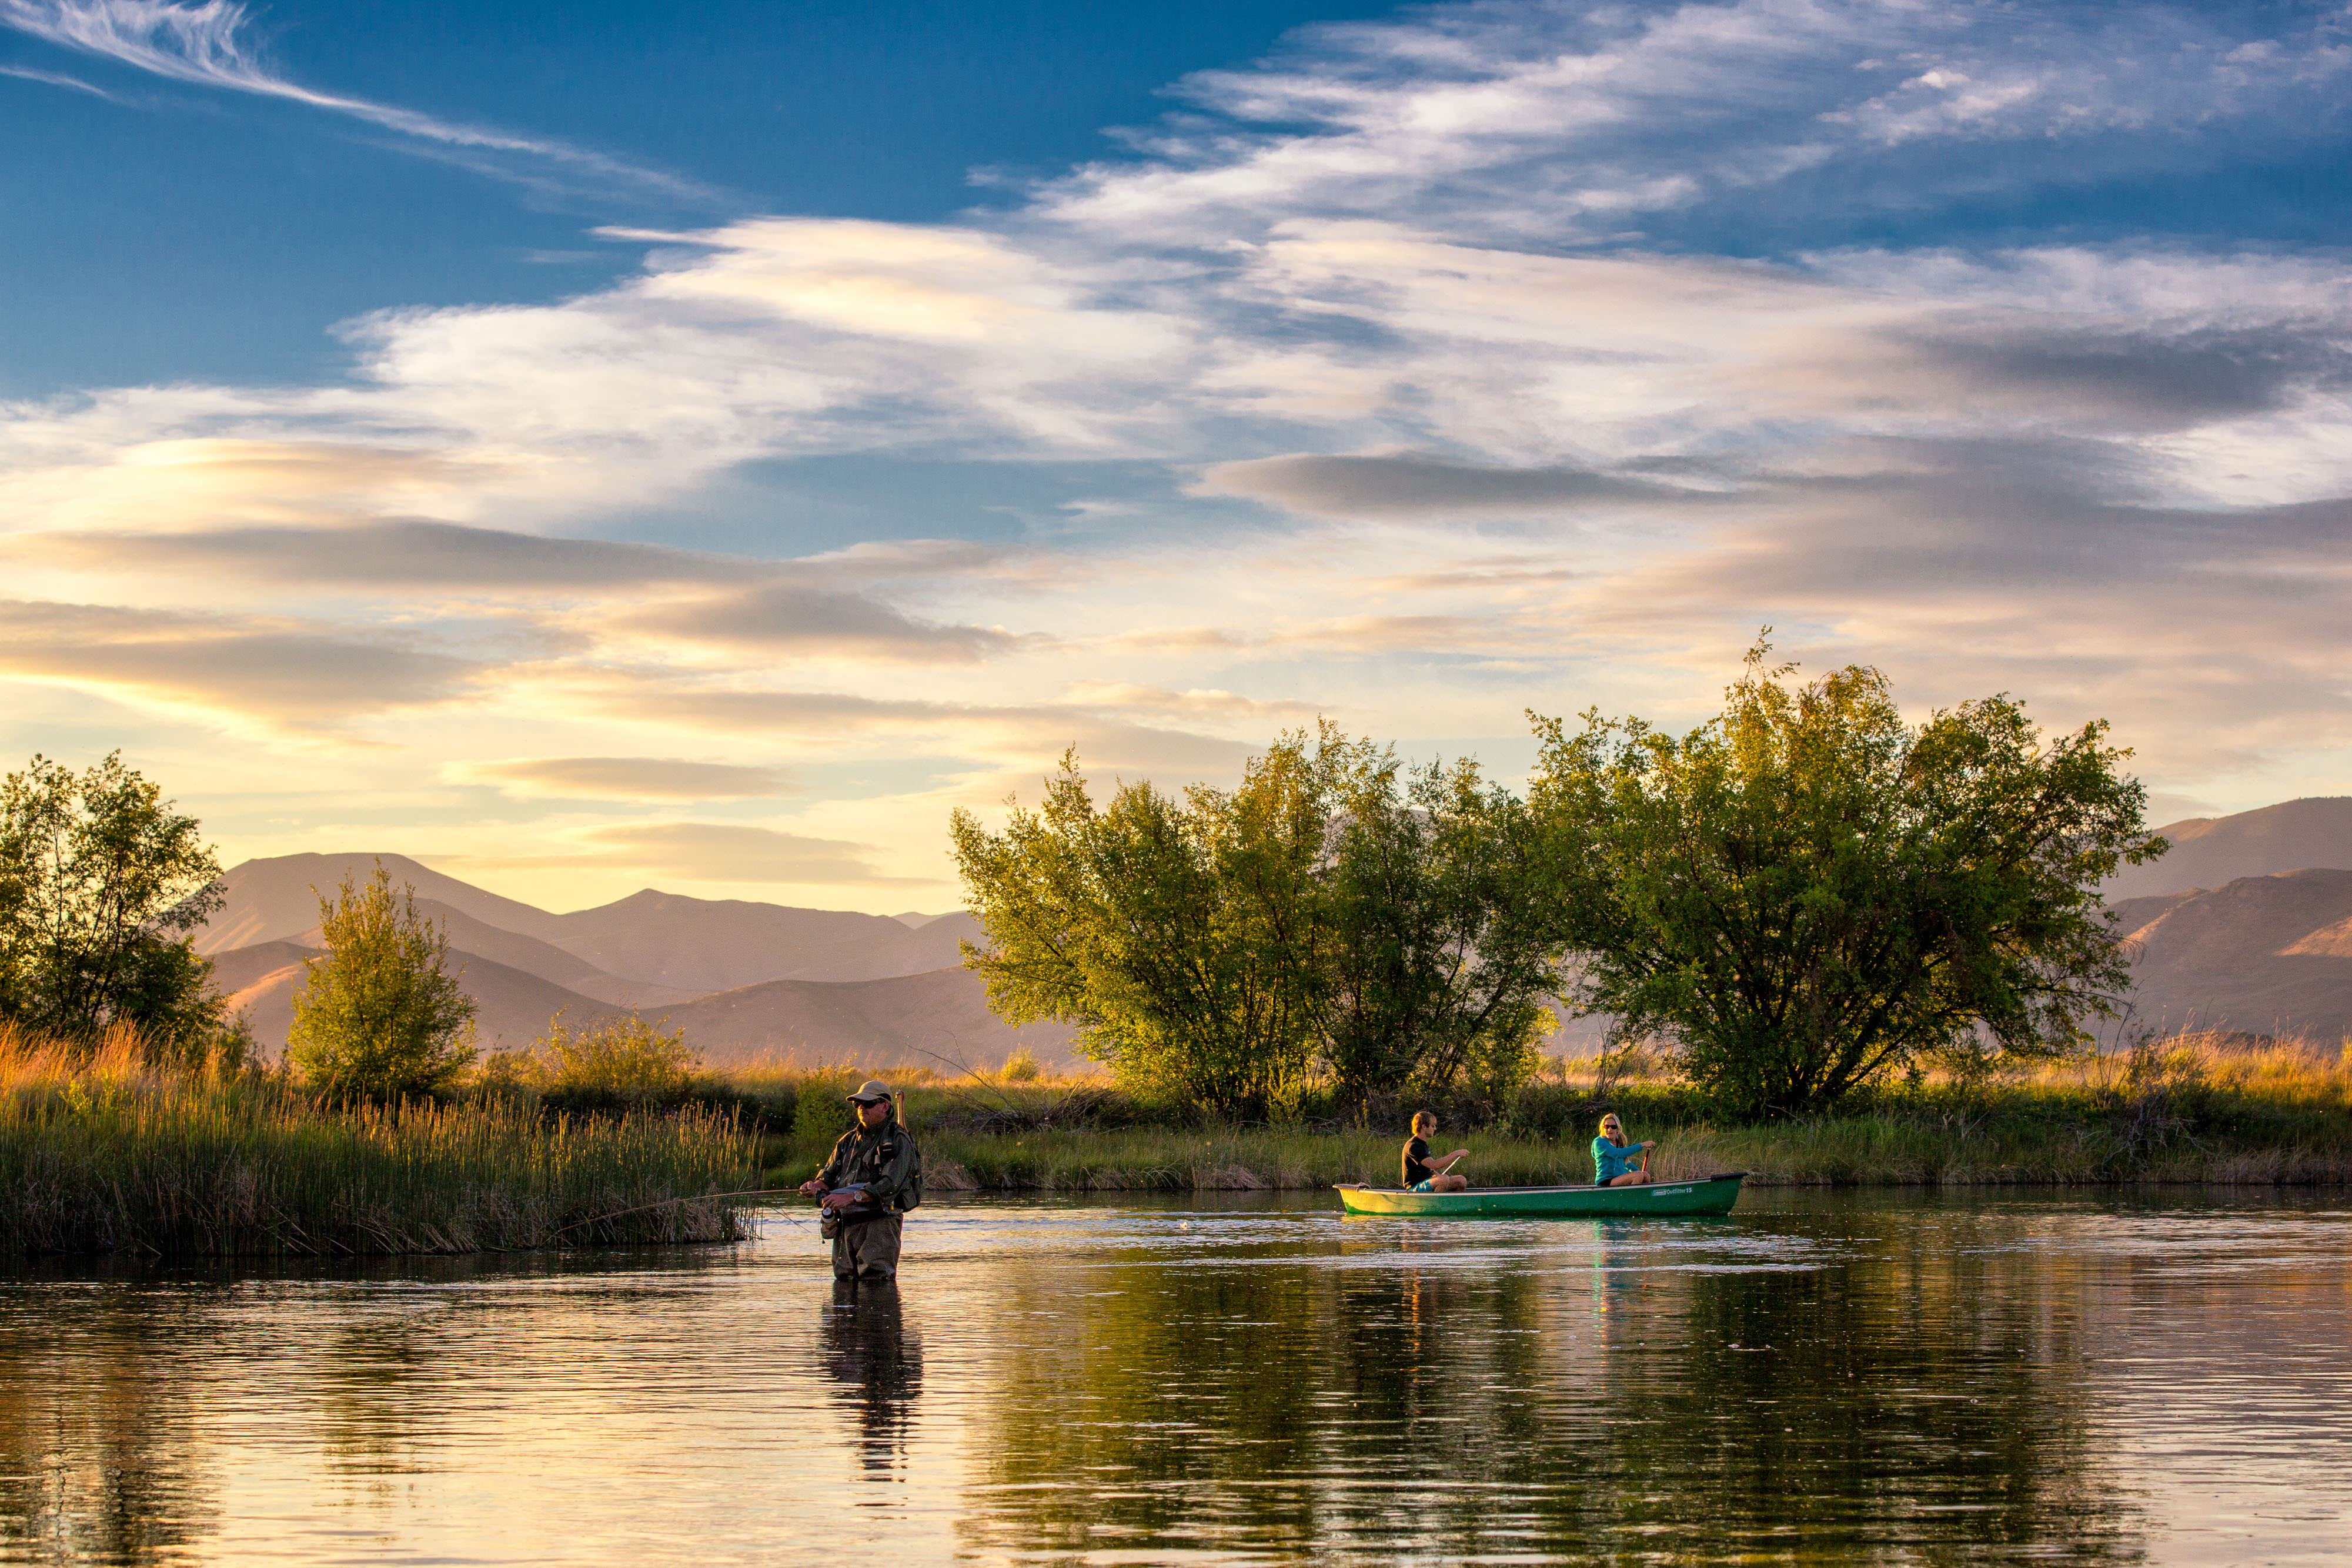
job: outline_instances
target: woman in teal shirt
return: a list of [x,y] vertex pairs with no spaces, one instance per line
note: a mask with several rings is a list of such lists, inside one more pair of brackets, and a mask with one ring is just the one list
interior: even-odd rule
[[1604,1115],[1600,1124],[1600,1134],[1593,1139],[1592,1153],[1596,1168],[1596,1186],[1607,1186],[1638,1185],[1650,1181],[1644,1158],[1642,1168],[1633,1168],[1634,1159],[1655,1147],[1654,1140],[1630,1145],[1625,1143],[1621,1122],[1614,1113]]

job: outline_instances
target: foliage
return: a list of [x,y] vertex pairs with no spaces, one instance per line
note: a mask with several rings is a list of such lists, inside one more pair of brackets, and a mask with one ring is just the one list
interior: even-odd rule
[[845,1096],[858,1086],[866,1075],[854,1068],[829,1068],[812,1072],[801,1080],[793,1121],[793,1143],[801,1151],[820,1155],[857,1124],[857,1113]]
[[1036,1082],[1043,1074],[1043,1068],[1034,1054],[1024,1048],[1015,1051],[1008,1056],[1000,1071],[1000,1077],[1008,1083],[1025,1083]]
[[1485,785],[1474,762],[1414,769],[1402,781],[1394,758],[1371,758],[1344,784],[1333,855],[1325,875],[1327,932],[1323,943],[1329,986],[1322,1018],[1322,1054],[1342,1103],[1360,1105],[1376,1093],[1443,1092],[1461,1080],[1490,1097],[1526,1079],[1536,1064],[1535,1042],[1552,1020],[1543,1006],[1559,984],[1550,950],[1549,914],[1528,862],[1535,845],[1531,820],[1522,804],[1500,787]]
[[1078,1026],[1081,1049],[1137,1092],[1227,1117],[1297,1116],[1319,1071],[1333,1074],[1349,1096],[1470,1078],[1503,1087],[1525,1075],[1554,977],[1527,892],[1528,819],[1507,792],[1483,785],[1473,764],[1403,772],[1395,758],[1325,723],[1312,735],[1294,731],[1248,764],[1236,790],[1191,786],[1180,801],[1145,782],[1120,785],[1099,810],[1071,754],[1035,812],[1013,806],[1004,832],[989,835],[969,812],[956,812],[952,830],[970,907],[988,936],[985,949],[966,946],[967,963],[987,977],[992,1008],[1014,1024],[1049,1018]]
[[1049,1018],[1078,1026],[1081,1049],[1134,1087],[1237,1115],[1280,1114],[1296,1107],[1317,1048],[1318,868],[1337,787],[1362,752],[1326,727],[1313,749],[1297,736],[1249,764],[1242,787],[1231,793],[1193,785],[1180,802],[1145,781],[1118,786],[1107,808],[1097,811],[1072,752],[1048,784],[1040,812],[1015,808],[1003,834],[987,834],[968,811],[956,811],[950,829],[971,908],[990,939],[987,950],[966,947],[968,964],[986,977],[992,1008],[1015,1025]]
[[306,963],[306,978],[295,996],[287,1059],[310,1086],[335,1097],[381,1100],[433,1093],[451,1085],[473,1060],[473,1003],[449,971],[446,932],[416,914],[413,887],[394,896],[389,874],[379,862],[367,885],[355,886],[348,871],[334,898],[320,894],[320,925],[327,953]]
[[2144,788],[2116,769],[2130,753],[2106,746],[2104,722],[2044,743],[2018,704],[2000,695],[1937,713],[1916,729],[1905,726],[1881,673],[1853,665],[1793,690],[1758,646],[1720,716],[1676,739],[1636,719],[1605,720],[1591,711],[1573,737],[1555,720],[1537,720],[1543,752],[1530,802],[1541,822],[1562,941],[1582,959],[1573,995],[1584,1011],[1617,1014],[1623,1036],[1655,1032],[1675,1045],[1682,1069],[1738,1115],[1801,1113],[1922,1057],[1981,1072],[2000,1061],[2063,1052],[2085,1042],[2084,1018],[2110,1015],[2127,972],[2096,888],[2121,862],[2140,863],[2167,847],[2143,831]]
[[683,1029],[664,1032],[633,1009],[625,1015],[609,1016],[580,1028],[567,1027],[562,1011],[551,1017],[544,1035],[504,1070],[544,1089],[654,1102],[676,1101],[688,1091],[700,1059],[688,1043]]
[[161,1061],[126,1030],[90,1048],[0,1030],[0,1254],[134,1249],[148,1255],[332,1255],[470,1251],[563,1245],[739,1239],[746,1231],[738,1211],[716,1197],[758,1186],[755,1149],[729,1120],[698,1111],[583,1123],[545,1120],[504,1097],[467,1103],[338,1104],[277,1076]]
[[220,905],[219,865],[194,818],[177,814],[154,784],[123,765],[118,751],[79,776],[39,755],[0,786],[0,1019],[42,1033],[88,1042],[120,1023],[163,1048],[200,1055],[226,1027],[221,1004],[209,991],[211,965],[195,952],[190,934]]

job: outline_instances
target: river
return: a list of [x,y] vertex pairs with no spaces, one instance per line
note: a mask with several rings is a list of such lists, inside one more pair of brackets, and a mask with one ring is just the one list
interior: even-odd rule
[[800,1210],[779,1210],[756,1241],[730,1249],[289,1269],[143,1270],[57,1264],[0,1276],[0,1563],[1140,1563],[1950,1562],[2344,1563],[2352,1552],[2352,1201],[2344,1194],[1763,1192],[1722,1221],[1517,1222],[1341,1219],[1327,1194],[935,1202],[911,1217],[901,1285],[839,1291]]

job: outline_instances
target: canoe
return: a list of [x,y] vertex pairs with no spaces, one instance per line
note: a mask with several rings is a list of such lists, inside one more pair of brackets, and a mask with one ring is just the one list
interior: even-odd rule
[[1356,1186],[1339,1186],[1344,1208],[1349,1215],[1381,1215],[1436,1218],[1580,1218],[1720,1216],[1732,1210],[1747,1172],[1738,1172],[1685,1180],[1619,1187],[1571,1186],[1475,1188],[1456,1193],[1424,1193]]

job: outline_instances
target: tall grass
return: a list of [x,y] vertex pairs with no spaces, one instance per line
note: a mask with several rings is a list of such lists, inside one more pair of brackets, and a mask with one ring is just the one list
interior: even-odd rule
[[[1479,1185],[1538,1185],[1591,1180],[1591,1137],[1604,1110],[1624,1116],[1633,1137],[1660,1142],[1654,1169],[1669,1178],[1746,1169],[1760,1183],[1963,1185],[2141,1181],[2308,1183],[2352,1181],[2352,1060],[2342,1051],[2210,1036],[2153,1042],[2133,1051],[2048,1063],[2006,1077],[1973,1082],[1934,1072],[1853,1096],[1834,1113],[1745,1126],[1718,1120],[1698,1091],[1654,1059],[1636,1055],[1551,1062],[1546,1075],[1499,1102],[1437,1103],[1445,1136],[1474,1151],[1463,1168]],[[1082,1190],[1316,1187],[1340,1181],[1396,1181],[1402,1115],[1268,1128],[1199,1124],[1119,1095],[1099,1078],[1040,1076],[1022,1082],[920,1082],[907,1098],[907,1113],[925,1152],[928,1186]],[[772,1183],[803,1178],[822,1155],[841,1070],[814,1070],[800,1081],[800,1135],[763,1144]],[[782,1092],[787,1069],[770,1068],[768,1093]]]
[[553,1245],[734,1240],[745,1233],[740,1214],[717,1197],[759,1185],[755,1144],[730,1121],[698,1110],[573,1120],[496,1095],[461,1103],[339,1108],[273,1076],[153,1061],[131,1035],[116,1034],[92,1052],[0,1030],[0,1253],[126,1250],[152,1255],[334,1255],[496,1250]]

